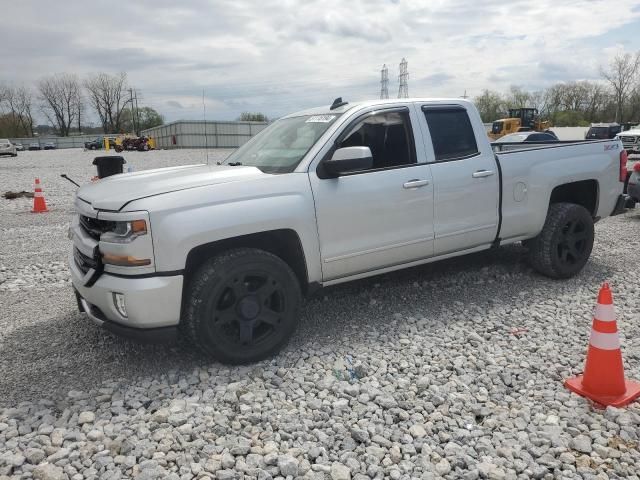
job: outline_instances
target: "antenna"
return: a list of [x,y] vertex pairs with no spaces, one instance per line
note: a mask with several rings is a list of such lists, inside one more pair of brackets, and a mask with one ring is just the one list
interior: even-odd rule
[[408,91],[408,79],[409,75],[408,70],[408,63],[405,58],[402,58],[399,69],[399,83],[398,98],[409,98]]
[[207,132],[206,115],[205,91],[204,89],[203,89],[202,93],[203,115],[203,119],[205,139],[205,143],[206,161],[207,165],[209,165],[208,148],[208,136]]
[[380,80],[381,86],[380,99],[387,99],[389,98],[388,93],[388,86],[389,82],[388,75],[388,69],[385,63],[383,66],[381,72],[381,82]]

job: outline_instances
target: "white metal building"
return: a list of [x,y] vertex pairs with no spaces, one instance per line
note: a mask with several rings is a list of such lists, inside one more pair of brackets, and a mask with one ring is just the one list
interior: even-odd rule
[[235,148],[241,146],[253,136],[265,128],[268,124],[264,122],[202,121],[178,121],[142,131],[142,135],[153,137],[156,142],[156,148],[162,149],[181,148]]

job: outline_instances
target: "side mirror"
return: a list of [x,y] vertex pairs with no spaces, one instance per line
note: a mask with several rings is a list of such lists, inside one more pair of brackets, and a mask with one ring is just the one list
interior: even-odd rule
[[338,177],[344,174],[356,171],[371,169],[373,164],[373,158],[370,148],[365,146],[342,147],[335,151],[331,159],[324,162],[324,166],[328,174],[334,177]]

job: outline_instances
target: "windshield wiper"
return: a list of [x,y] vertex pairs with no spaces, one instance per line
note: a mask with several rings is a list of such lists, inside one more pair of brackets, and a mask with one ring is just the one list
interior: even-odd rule
[[229,162],[228,165],[231,166],[242,166],[242,162]]

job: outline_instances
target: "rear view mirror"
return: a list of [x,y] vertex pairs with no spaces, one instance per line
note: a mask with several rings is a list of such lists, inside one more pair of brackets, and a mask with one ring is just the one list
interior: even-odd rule
[[331,159],[324,162],[325,170],[334,178],[347,173],[364,170],[371,169],[373,164],[372,154],[370,148],[365,146],[342,147],[335,151]]

